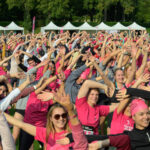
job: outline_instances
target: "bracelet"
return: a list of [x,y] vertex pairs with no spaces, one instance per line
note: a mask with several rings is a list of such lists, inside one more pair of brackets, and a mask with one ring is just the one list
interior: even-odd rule
[[74,115],[70,117],[69,115],[69,120],[76,118],[77,116],[75,113]]
[[35,86],[33,86],[36,91],[37,87]]

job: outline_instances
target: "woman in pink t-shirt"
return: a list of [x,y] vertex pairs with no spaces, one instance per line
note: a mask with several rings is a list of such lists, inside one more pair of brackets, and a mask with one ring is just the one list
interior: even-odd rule
[[68,124],[68,116],[67,112],[62,105],[61,105],[57,103],[53,105],[52,105],[49,110],[47,116],[47,122],[46,127],[39,127],[26,123],[23,122],[7,115],[7,119],[11,124],[16,125],[23,129],[26,132],[30,134],[35,137],[36,140],[40,141],[45,144],[46,150],[68,150],[70,149],[68,148],[73,146],[73,144],[63,145],[58,144],[57,145],[56,140],[63,138],[63,135],[70,132],[71,131]]
[[123,94],[126,90],[126,89],[119,91],[119,94],[117,94],[118,99],[120,102],[118,106],[113,113],[113,114],[110,130],[110,134],[119,134],[124,132],[125,131],[131,131],[134,127],[134,120],[132,118],[130,110],[130,105],[129,105],[130,100],[127,96]]
[[90,80],[86,80],[81,87],[78,94],[75,105],[76,105],[77,113],[78,113],[78,117],[80,121],[83,126],[83,128],[86,134],[90,134],[90,135],[94,134],[98,134],[98,128],[100,120],[100,116],[106,116],[110,113],[109,112],[115,111],[113,110],[117,107],[115,105],[111,106],[100,105],[102,106],[97,105],[98,100],[99,96],[99,88],[104,90],[107,91],[107,86],[102,84],[95,81]]

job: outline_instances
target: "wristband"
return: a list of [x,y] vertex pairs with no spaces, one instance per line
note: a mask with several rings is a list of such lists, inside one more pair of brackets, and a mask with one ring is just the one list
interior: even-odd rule
[[36,91],[37,87],[35,86],[33,86]]

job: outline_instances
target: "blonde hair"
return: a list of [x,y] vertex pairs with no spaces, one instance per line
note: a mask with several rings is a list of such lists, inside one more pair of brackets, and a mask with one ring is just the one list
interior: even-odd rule
[[[61,105],[57,103],[53,105],[52,105],[49,110],[47,116],[46,131],[46,144],[48,142],[49,134],[52,133],[54,139],[55,133],[56,132],[55,129],[53,122],[49,119],[52,117],[52,112],[53,114],[54,109],[59,108],[65,109],[63,110],[66,112],[65,108]],[[68,124],[68,119],[64,128],[64,130],[69,131],[67,132],[71,132],[71,131]]]

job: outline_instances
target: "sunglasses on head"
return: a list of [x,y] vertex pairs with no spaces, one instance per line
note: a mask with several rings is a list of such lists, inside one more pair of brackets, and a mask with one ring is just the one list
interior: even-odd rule
[[68,115],[66,114],[68,113],[62,113],[64,114],[59,115],[61,114],[55,114],[54,117],[55,120],[59,120],[61,116],[63,119],[66,119]]

